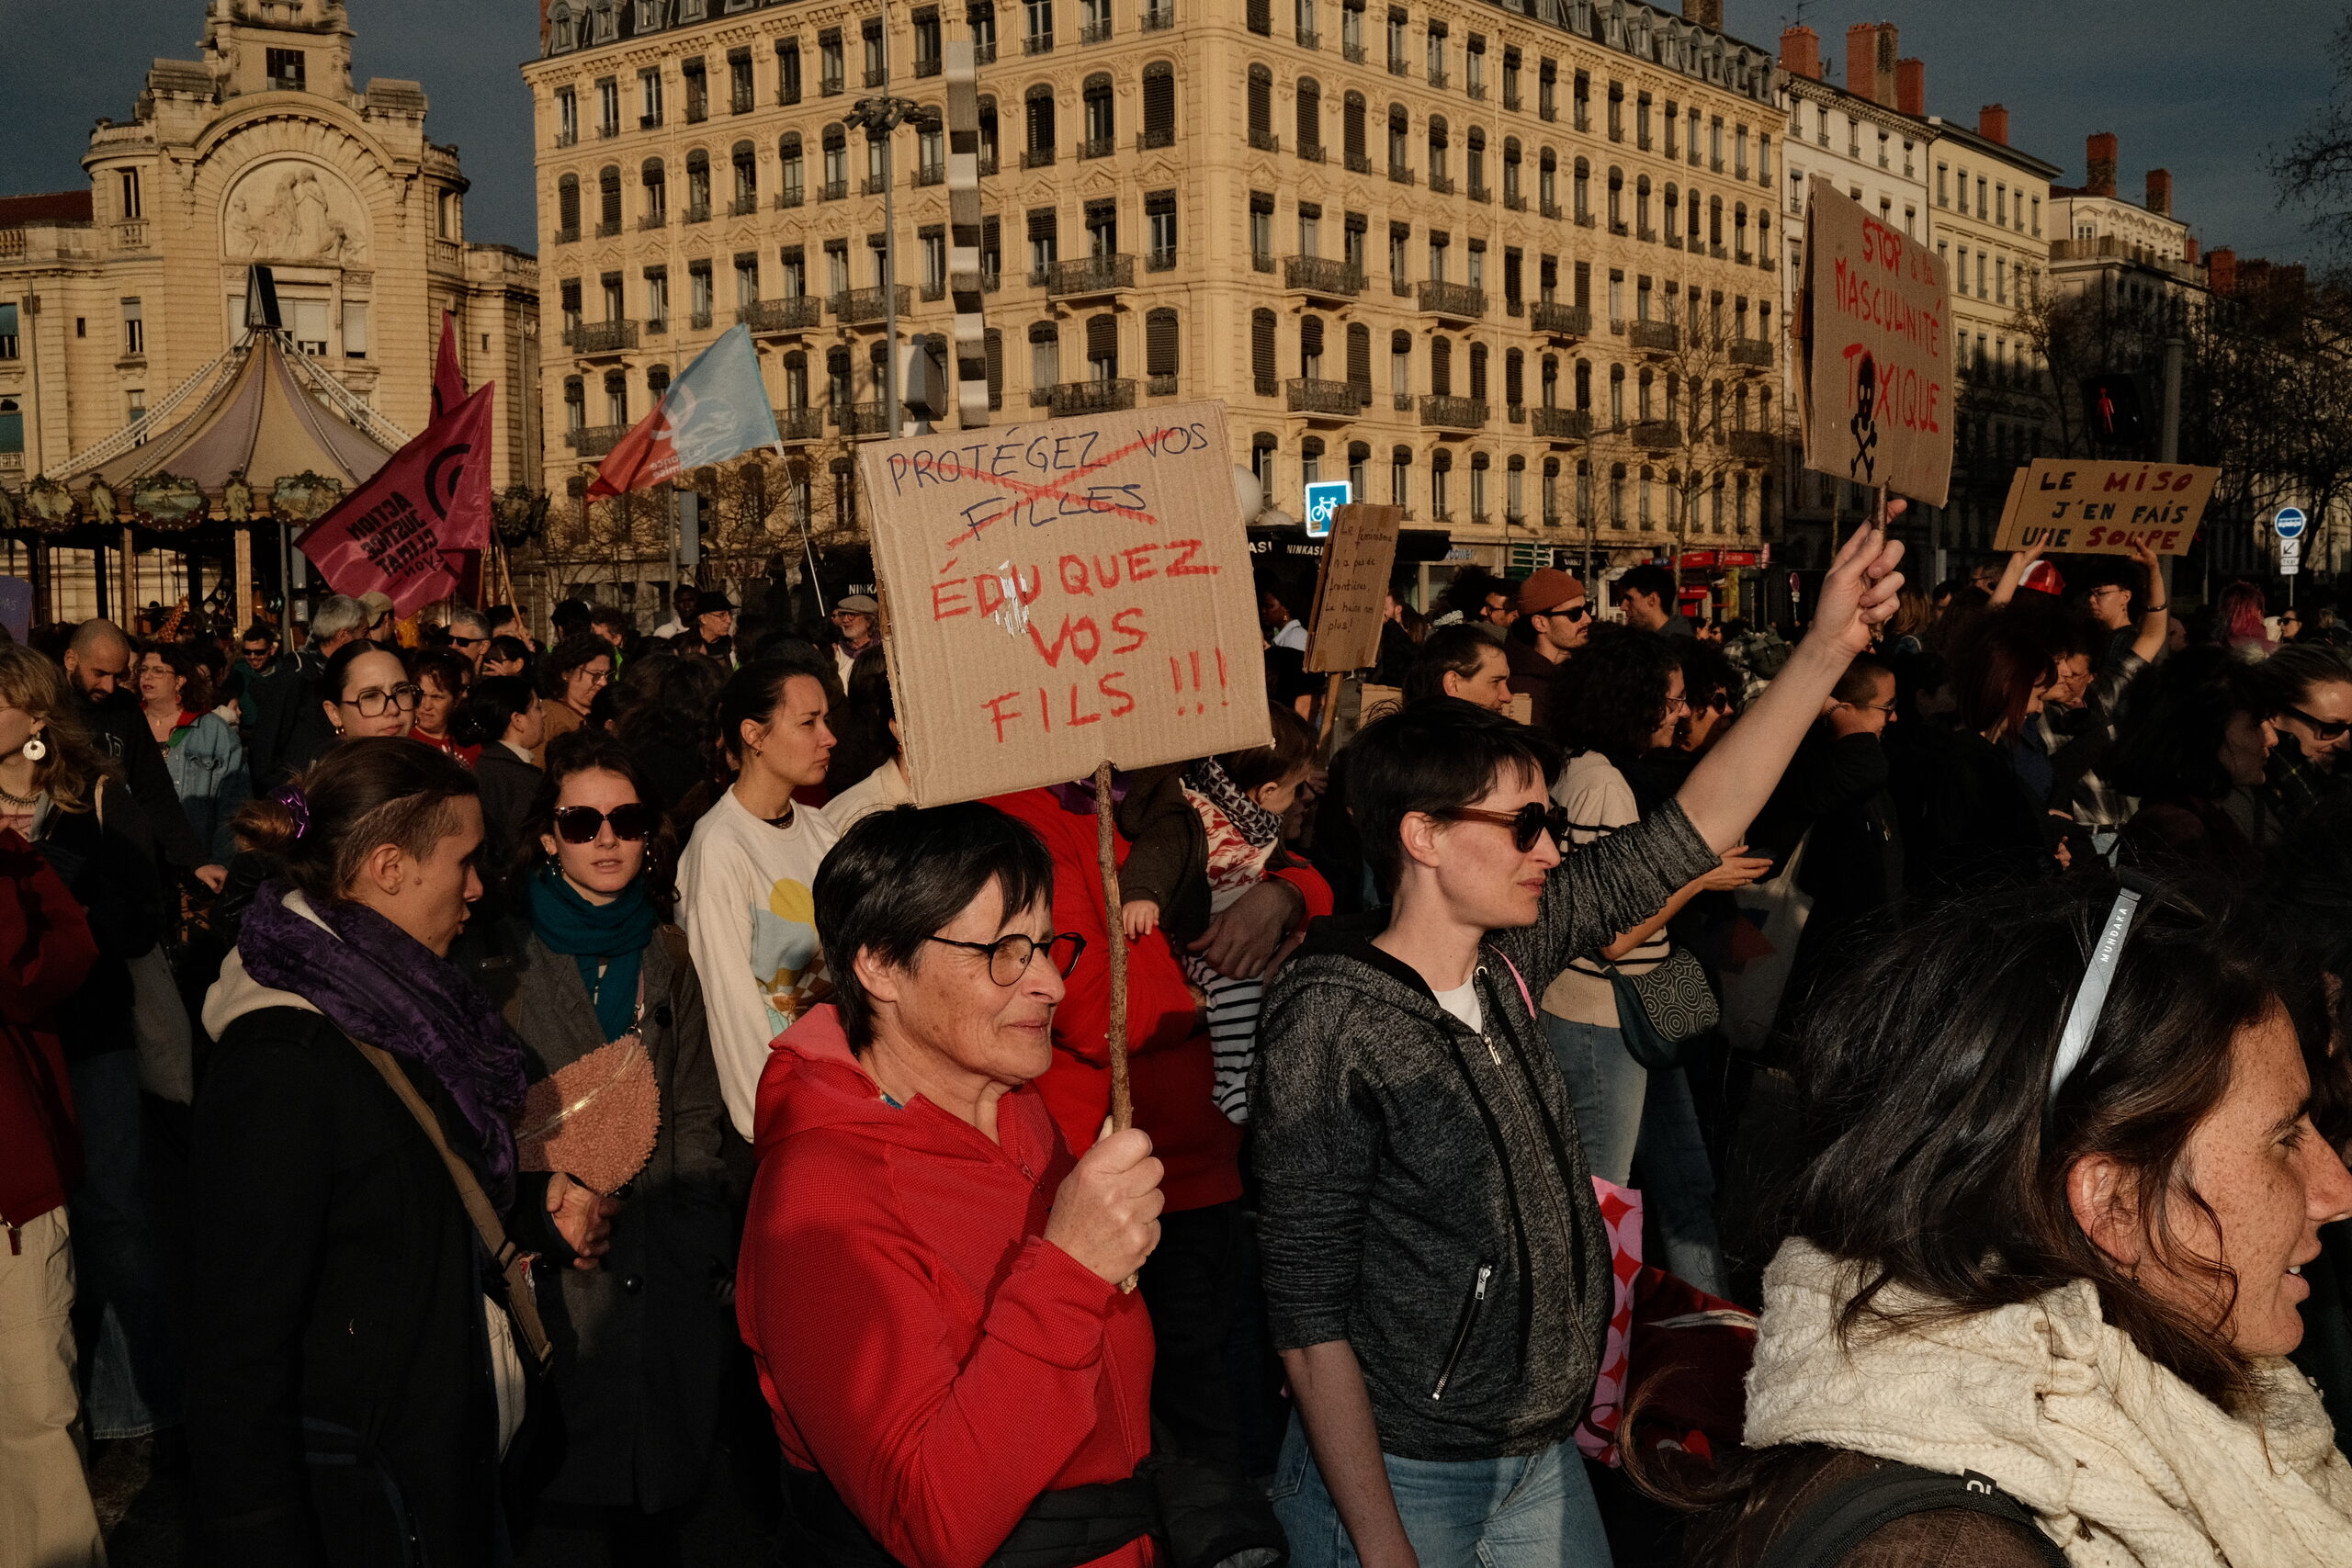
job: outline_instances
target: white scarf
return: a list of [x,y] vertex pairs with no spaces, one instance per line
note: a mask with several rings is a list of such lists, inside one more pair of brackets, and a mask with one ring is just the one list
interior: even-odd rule
[[[2035,1511],[2075,1568],[2339,1568],[2352,1562],[2352,1468],[2335,1450],[2332,1427],[2314,1388],[2283,1358],[2256,1363],[2260,1416],[2236,1419],[2143,1354],[2124,1333],[2103,1321],[2096,1286],[2080,1281],[2032,1301],[1909,1331],[1874,1331],[1866,1317],[1848,1344],[1837,1335],[1838,1312],[1859,1289],[1860,1269],[1794,1239],[1784,1245],[1765,1275],[1762,1324],[1747,1389],[1746,1441],[1752,1447],[1815,1442],[1944,1472],[1978,1471]],[[1878,1302],[1891,1311],[1917,1305],[1919,1298],[1891,1289]]]

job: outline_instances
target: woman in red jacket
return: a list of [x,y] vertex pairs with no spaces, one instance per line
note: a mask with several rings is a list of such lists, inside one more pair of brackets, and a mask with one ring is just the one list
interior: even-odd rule
[[[0,1226],[7,1243],[0,1251],[0,1562],[79,1563],[103,1562],[103,1546],[74,1431],[79,1415],[71,1313],[74,1281],[65,1203],[83,1169],[70,1082],[51,1011],[79,990],[98,953],[81,907],[49,864],[14,830],[0,830]],[[22,710],[0,710],[0,743],[30,739]]]
[[969,1568],[1018,1553],[1025,1563],[1152,1565],[1153,1494],[1135,1470],[1148,1453],[1152,1333],[1141,1300],[1119,1289],[1158,1243],[1161,1168],[1141,1131],[1110,1136],[1075,1161],[1032,1083],[1053,1061],[1052,1018],[1080,942],[1051,927],[1052,862],[1033,833],[985,806],[882,812],[861,822],[830,852],[813,886],[815,925],[836,974],[836,1004],[815,1008],[775,1043],[759,1086],[754,1132],[759,1161],[738,1276],[738,1311],[786,1459],[783,1560],[819,1568],[897,1562]]

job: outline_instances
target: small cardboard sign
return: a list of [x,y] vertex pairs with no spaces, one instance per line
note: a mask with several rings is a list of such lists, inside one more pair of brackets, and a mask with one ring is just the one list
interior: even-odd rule
[[887,600],[886,643],[913,798],[925,807],[1085,778],[1102,760],[1130,769],[1268,744],[1271,739],[1256,600],[1245,527],[1235,508],[1223,405],[1207,402],[866,444],[858,453],[877,574]]
[[2159,555],[2181,556],[2188,550],[2220,476],[2219,468],[2174,464],[2042,458],[2019,468],[2012,479],[1995,547],[2001,550],[2038,548],[2048,554],[2131,554],[2134,543],[2144,543]]
[[1403,693],[1399,687],[1377,685],[1367,682],[1360,688],[1358,726],[1367,725],[1401,708]]
[[1322,560],[1304,667],[1308,673],[1329,673],[1364,669],[1377,662],[1385,597],[1405,510],[1398,506],[1352,503],[1335,508]]
[[1946,504],[1952,460],[1953,336],[1946,262],[1836,189],[1826,179],[1812,179],[1804,252],[1804,384],[1801,400],[1805,466],[1867,487],[1881,487],[1932,506]]

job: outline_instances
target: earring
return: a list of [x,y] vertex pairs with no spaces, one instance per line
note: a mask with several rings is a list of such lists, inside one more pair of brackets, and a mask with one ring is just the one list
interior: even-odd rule
[[48,755],[48,747],[37,730],[24,743],[21,749],[21,754],[28,761],[39,762]]

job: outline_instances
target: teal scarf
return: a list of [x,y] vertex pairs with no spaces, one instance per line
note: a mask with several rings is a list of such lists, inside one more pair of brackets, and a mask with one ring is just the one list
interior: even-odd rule
[[608,905],[592,905],[566,881],[552,862],[539,868],[529,885],[529,912],[535,933],[551,952],[574,957],[606,1042],[620,1038],[633,1025],[643,953],[661,924],[659,913],[644,893],[641,881],[633,882]]

